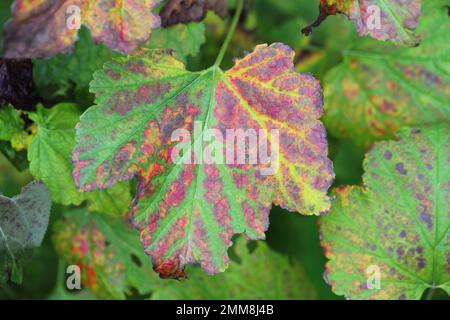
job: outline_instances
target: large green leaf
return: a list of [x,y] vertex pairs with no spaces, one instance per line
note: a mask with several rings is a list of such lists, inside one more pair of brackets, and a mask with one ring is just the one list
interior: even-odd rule
[[139,240],[139,236],[134,230],[127,227],[123,221],[93,213],[88,213],[82,209],[68,212],[64,214],[62,219],[55,224],[54,229],[53,240],[56,250],[70,264],[78,265],[81,270],[82,284],[88,288],[99,298],[118,299],[123,299],[132,294],[132,288],[137,289],[140,294],[147,294],[155,287],[159,280],[151,265],[149,258],[142,250],[142,245]]
[[[132,212],[135,224],[140,231],[146,252],[152,256],[155,267],[163,276],[179,277],[184,275],[183,266],[188,263],[199,262],[208,273],[218,273],[228,266],[227,248],[231,245],[231,235],[245,232],[250,239],[262,239],[268,226],[268,216],[272,203],[309,215],[325,212],[330,208],[330,200],[326,194],[333,177],[332,164],[328,158],[324,127],[318,119],[322,113],[322,97],[319,82],[310,75],[295,73],[293,65],[294,52],[288,46],[278,43],[270,46],[261,45],[225,73],[216,66],[200,72],[188,72],[182,63],[161,51],[142,50],[132,56],[113,60],[94,76],[91,89],[96,95],[96,106],[91,107],[82,117],[77,129],[77,146],[74,150],[74,176],[78,186],[85,191],[108,187],[118,182],[137,176],[139,180],[137,196],[134,202]],[[270,162],[277,167],[272,174],[263,172],[270,165],[262,162],[237,164],[234,157],[229,164],[220,164],[221,160],[195,164],[185,164],[192,154],[187,150],[181,158],[174,161],[170,154],[179,144],[171,139],[175,129],[186,128],[192,137],[194,149],[206,145],[205,149],[218,148],[210,158],[226,158],[226,151],[240,150],[249,157],[255,154],[262,145],[279,151],[279,159]],[[244,150],[232,140],[225,150],[216,144],[227,130],[265,130],[268,141],[261,133],[257,141],[261,144]],[[271,140],[271,129],[279,132],[279,142]],[[216,129],[216,141],[206,129]],[[183,139],[182,145],[189,147],[189,143]]]
[[13,19],[5,25],[4,34],[4,49],[6,58],[48,58],[59,52],[65,53],[71,50],[76,39],[80,26],[84,25],[90,29],[95,41],[105,43],[109,48],[128,54],[134,51],[139,45],[147,40],[150,36],[152,29],[158,27],[160,23],[159,17],[153,14],[152,10],[159,0],[62,0],[41,0],[37,1],[21,0],[15,0],[13,7]]
[[32,182],[22,189],[22,193],[10,199],[0,194],[0,283],[10,278],[15,282],[20,283],[22,279],[22,269],[20,261],[29,250],[40,246],[46,232],[48,224],[51,206],[51,200],[47,189],[41,182]]
[[[364,164],[365,173],[363,178],[365,187],[346,187],[337,190],[337,198],[329,214],[321,219],[322,244],[328,258],[326,277],[334,292],[352,299],[419,299],[427,288],[450,290],[449,249],[449,202],[450,170],[448,165],[450,160],[450,128],[448,124],[439,124],[434,126],[417,129],[406,129],[400,133],[400,140],[378,143],[368,154]],[[380,277],[379,287],[375,284],[377,273]]]
[[325,105],[326,113],[324,121],[331,132],[339,137],[349,137],[362,146],[368,146],[375,141],[392,137],[398,128],[407,125],[416,125],[441,121],[450,119],[450,39],[449,30],[450,22],[447,10],[440,1],[430,2],[424,5],[424,13],[422,17],[419,31],[423,39],[421,45],[415,48],[400,48],[375,42],[370,39],[361,40],[352,48],[344,52],[344,61],[329,72],[325,80]]
[[81,112],[76,104],[68,103],[62,103],[54,106],[50,109],[46,109],[39,104],[35,113],[30,113],[29,116],[37,125],[37,134],[33,139],[28,151],[28,158],[30,162],[30,171],[33,176],[43,181],[49,189],[52,196],[53,201],[66,205],[72,204],[77,205],[81,204],[84,200],[90,200],[89,209],[114,215],[120,215],[126,212],[131,202],[131,197],[128,183],[123,183],[104,191],[99,191],[88,193],[83,193],[79,192],[75,185],[72,175],[72,171],[71,154],[75,144],[75,126],[79,119]]
[[188,300],[217,299],[226,300],[231,299],[235,300],[250,299],[314,299],[316,294],[304,270],[298,262],[291,263],[288,257],[272,250],[263,242],[258,242],[256,247],[251,250],[247,241],[240,236],[235,246],[236,259],[231,261],[229,269],[225,273],[212,276],[208,276],[198,268],[193,267],[188,279],[181,281],[173,281],[166,282],[152,294],[152,299],[173,299]]

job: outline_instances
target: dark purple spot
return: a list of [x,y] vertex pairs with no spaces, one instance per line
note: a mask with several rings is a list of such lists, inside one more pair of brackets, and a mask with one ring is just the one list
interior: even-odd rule
[[386,151],[384,154],[384,156],[387,160],[391,160],[392,156],[392,153],[390,151]]
[[402,162],[396,164],[396,170],[400,173],[398,174],[405,175],[409,172],[404,168],[404,163],[400,163]]
[[426,212],[422,212],[420,216],[421,221],[426,224],[428,229],[431,229],[433,226],[432,216],[428,213]]
[[406,232],[403,230],[402,230],[399,235],[401,238],[405,238],[406,236]]
[[423,257],[419,257],[417,260],[418,262],[417,267],[418,265],[418,269],[422,269],[426,266],[426,262],[424,258]]

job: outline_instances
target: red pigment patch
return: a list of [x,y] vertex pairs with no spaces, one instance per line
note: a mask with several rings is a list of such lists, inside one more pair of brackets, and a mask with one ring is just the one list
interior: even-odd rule
[[178,257],[174,257],[172,258],[167,260],[163,262],[161,261],[157,261],[155,262],[154,267],[155,271],[159,273],[160,277],[165,279],[168,278],[179,279],[186,278],[186,273],[185,275],[184,267],[182,266]]

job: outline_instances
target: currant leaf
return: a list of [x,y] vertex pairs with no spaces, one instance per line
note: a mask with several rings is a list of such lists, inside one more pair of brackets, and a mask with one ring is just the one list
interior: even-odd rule
[[419,20],[421,5],[420,0],[321,0],[319,8],[320,12],[319,16],[315,22],[301,31],[308,36],[312,31],[313,27],[317,27],[330,15],[334,15],[339,13],[345,15],[354,22],[358,32],[362,35],[369,35],[376,39],[384,41],[390,40],[396,43],[409,46],[413,46],[418,44],[420,39],[415,33]]
[[363,177],[364,187],[344,187],[336,191],[337,198],[328,216],[320,218],[322,238],[322,245],[329,260],[325,277],[335,293],[353,299],[419,299],[427,288],[441,288],[449,292],[450,274],[448,268],[448,238],[450,223],[448,212],[450,171],[448,166],[450,150],[450,128],[448,124],[438,124],[433,126],[416,129],[406,129],[399,132],[400,140],[377,143],[365,158],[364,165],[365,173]]
[[96,1],[90,0],[43,0],[39,1],[21,0],[15,0],[13,7],[13,19],[7,23],[4,29],[4,49],[5,57],[12,58],[47,58],[59,53],[66,53],[70,51],[77,37],[78,30],[82,24],[88,27],[95,41],[104,43],[111,49],[127,54],[132,53],[138,46],[149,38],[152,30],[160,25],[160,20],[158,16],[152,13],[152,9],[158,4],[159,0],[100,0]]
[[[225,73],[216,66],[200,72],[188,72],[182,63],[161,51],[142,50],[130,57],[117,59],[105,65],[103,70],[96,73],[90,89],[96,94],[96,105],[84,113],[77,128],[77,146],[74,150],[74,179],[83,192],[108,187],[120,181],[138,177],[138,189],[132,210],[135,225],[140,231],[146,252],[152,256],[157,271],[164,277],[182,277],[184,264],[199,262],[208,273],[222,272],[228,265],[227,251],[233,234],[245,232],[250,239],[262,239],[268,226],[268,216],[272,203],[306,214],[319,214],[329,209],[330,199],[325,195],[333,177],[332,164],[328,158],[324,127],[318,119],[322,113],[322,97],[319,82],[311,76],[295,73],[293,65],[294,52],[282,43],[269,46],[261,45]],[[179,140],[172,141],[173,131],[182,127],[194,135],[194,144],[207,139],[206,128],[225,133],[226,129],[279,130],[280,142],[271,146],[275,149],[279,146],[279,169],[272,176],[261,174],[268,164],[220,164],[220,160],[197,164],[182,163],[190,157],[189,151],[178,161],[172,161],[171,154]],[[264,141],[262,135],[258,143],[269,148],[271,143]],[[223,156],[227,153],[220,149],[215,156]],[[253,154],[258,150],[253,147],[249,152]]]

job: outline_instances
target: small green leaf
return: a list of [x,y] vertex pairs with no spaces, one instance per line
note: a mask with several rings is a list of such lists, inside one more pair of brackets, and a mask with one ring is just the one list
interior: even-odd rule
[[448,213],[449,204],[450,158],[450,127],[447,123],[416,129],[406,129],[399,132],[400,140],[377,143],[368,154],[364,162],[365,173],[363,177],[364,187],[346,187],[337,190],[337,198],[329,214],[321,219],[322,244],[329,261],[327,265],[326,278],[335,293],[353,299],[420,299],[426,288],[441,288],[450,293],[450,273],[448,267],[449,237],[450,219]]
[[79,205],[86,200],[90,200],[89,209],[113,215],[121,215],[126,212],[131,202],[131,198],[128,183],[122,183],[107,190],[88,193],[81,193],[76,187],[72,175],[72,169],[71,154],[75,144],[75,126],[79,119],[81,112],[76,104],[70,103],[62,103],[54,106],[50,109],[46,109],[42,105],[38,105],[37,112],[28,115],[37,124],[37,134],[33,139],[28,151],[28,158],[30,162],[30,172],[34,177],[43,181],[49,189],[52,196],[53,201],[66,205],[72,204]]
[[14,135],[19,133],[23,131],[24,127],[24,122],[20,115],[19,111],[10,105],[0,108],[0,140],[10,141],[14,136]]
[[125,225],[123,221],[101,215],[80,210],[74,210],[64,214],[62,219],[56,223],[54,227],[53,242],[58,253],[70,264],[78,265],[81,270],[82,284],[92,291],[98,298],[113,299],[124,299],[132,293],[131,288],[137,289],[140,294],[148,294],[160,280],[152,268],[149,257],[142,250],[142,245],[136,232]]
[[21,194],[11,198],[0,195],[0,282],[10,279],[17,283],[21,283],[22,279],[22,268],[20,260],[24,257],[29,250],[40,246],[46,232],[48,224],[51,206],[51,200],[47,189],[41,182],[32,182],[23,188]]
[[367,39],[359,40],[352,49],[344,51],[344,61],[328,73],[324,81],[325,107],[326,111],[324,121],[331,133],[342,138],[350,138],[360,145],[367,147],[376,141],[393,137],[396,131],[401,127],[446,121],[450,119],[450,48],[450,21],[446,7],[431,1],[424,5],[424,10],[419,31],[423,38],[421,45],[415,48],[401,48]]
[[211,299],[228,300],[238,300],[251,299],[255,300],[300,299],[313,299],[317,296],[304,270],[298,262],[290,262],[288,257],[276,252],[269,248],[266,243],[259,241],[254,249],[250,250],[248,241],[240,237],[234,247],[236,258],[231,261],[229,269],[225,273],[211,276],[207,275],[200,269],[196,267],[190,267],[189,278],[181,281],[172,281],[166,282],[152,294],[152,299],[158,300],[162,299],[195,300]]

